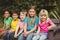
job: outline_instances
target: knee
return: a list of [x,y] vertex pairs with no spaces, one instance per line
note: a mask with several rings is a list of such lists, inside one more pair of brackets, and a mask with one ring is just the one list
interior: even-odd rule
[[18,40],[19,40],[23,39],[24,35],[23,32],[18,38]]
[[35,40],[37,38],[33,37],[32,40]]
[[37,35],[33,37],[32,40],[38,40],[40,36]]
[[12,38],[15,36],[13,34],[9,34],[9,37]]
[[31,40],[32,39],[32,35],[28,35],[26,39],[27,40]]
[[40,37],[40,40],[44,40],[48,37]]
[[3,38],[7,37],[8,35],[9,34],[4,34]]
[[13,35],[9,34],[9,38],[10,37]]

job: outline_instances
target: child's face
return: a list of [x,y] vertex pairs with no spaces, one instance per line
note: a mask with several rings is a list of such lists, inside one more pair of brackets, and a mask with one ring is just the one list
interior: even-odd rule
[[25,20],[26,16],[26,14],[20,13],[20,18],[21,20]]
[[32,18],[36,13],[34,9],[30,9],[29,12],[29,14]]
[[8,18],[10,15],[8,11],[5,11],[4,16],[6,18]]
[[12,16],[15,21],[18,17],[18,14],[15,14],[15,12]]
[[42,13],[40,16],[40,18],[42,21],[46,21],[47,17],[46,14]]

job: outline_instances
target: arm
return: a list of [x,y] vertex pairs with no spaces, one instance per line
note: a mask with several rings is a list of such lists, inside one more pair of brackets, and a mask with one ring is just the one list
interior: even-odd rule
[[23,29],[21,29],[17,35],[18,37],[23,31]]
[[40,27],[38,27],[37,33],[38,35],[40,31]]
[[1,29],[0,27],[0,31],[4,31],[5,29],[5,23]]
[[27,25],[28,24],[25,24],[24,27],[24,33],[28,32],[26,31]]
[[17,35],[19,27],[19,26],[18,24],[15,32],[15,35]]
[[5,22],[3,27],[4,29],[5,27]]
[[57,26],[50,20],[51,25],[47,28],[50,30],[51,30],[55,28]]

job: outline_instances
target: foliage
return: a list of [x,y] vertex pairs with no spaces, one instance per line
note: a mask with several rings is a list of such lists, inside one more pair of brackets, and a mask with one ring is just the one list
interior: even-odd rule
[[49,12],[49,16],[52,18],[56,18],[56,19],[60,18],[60,0],[0,0],[0,18],[1,16],[0,20],[1,20],[3,16],[2,17],[4,9],[7,8],[12,11],[12,10],[16,10],[19,11],[23,9],[24,9],[28,10],[29,6],[34,5],[36,6],[37,13],[37,15],[42,8],[43,8],[48,10]]

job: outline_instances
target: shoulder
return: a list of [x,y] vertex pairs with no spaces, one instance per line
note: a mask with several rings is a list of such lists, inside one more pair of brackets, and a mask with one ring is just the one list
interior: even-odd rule
[[39,17],[36,16],[36,21],[39,21]]
[[28,20],[28,16],[27,18],[26,16],[25,21]]
[[28,17],[24,18],[27,19],[28,19]]
[[20,21],[19,17],[17,20]]
[[9,17],[9,19],[12,19],[12,17]]
[[53,23],[51,19],[48,19],[47,22],[48,23],[50,24]]
[[12,20],[12,17],[9,17],[8,20]]

